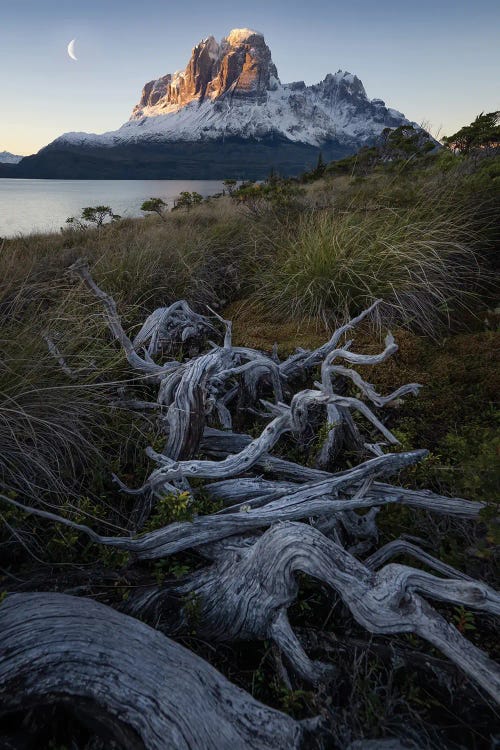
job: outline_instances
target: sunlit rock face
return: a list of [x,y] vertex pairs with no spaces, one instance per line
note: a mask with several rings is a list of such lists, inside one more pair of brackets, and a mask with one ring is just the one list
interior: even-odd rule
[[197,100],[201,102],[206,98],[216,100],[226,96],[257,101],[265,99],[267,91],[272,90],[279,83],[276,68],[272,60],[270,50],[261,33],[247,29],[235,29],[219,43],[211,36],[203,40],[193,48],[190,60],[184,71],[166,75],[145,85],[139,103],[133,110],[132,119],[137,119],[145,115],[164,114]]
[[265,100],[267,91],[275,88],[278,81],[277,70],[272,60],[270,50],[266,43],[262,34],[249,30],[233,30],[226,39],[222,40],[221,47],[220,67],[217,75],[208,88],[208,94],[213,99],[227,95],[258,100]]

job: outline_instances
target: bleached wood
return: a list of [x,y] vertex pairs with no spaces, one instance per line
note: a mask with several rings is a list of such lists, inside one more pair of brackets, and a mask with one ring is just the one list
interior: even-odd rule
[[[470,643],[427,602],[427,598],[500,615],[500,597],[491,588],[460,573],[407,540],[397,540],[372,553],[363,563],[358,558],[372,551],[379,538],[375,515],[383,505],[398,503],[460,518],[476,518],[484,505],[419,490],[408,490],[382,481],[426,457],[423,450],[384,454],[386,444],[373,442],[373,427],[390,443],[398,443],[378,412],[368,407],[363,398],[379,409],[419,390],[418,384],[406,384],[384,397],[354,370],[336,361],[363,366],[381,364],[398,349],[390,333],[381,352],[369,356],[351,351],[352,341],[340,343],[343,336],[375,310],[377,303],[334,332],[329,341],[313,352],[300,351],[284,362],[252,349],[232,346],[231,323],[217,316],[225,325],[224,343],[183,362],[154,363],[153,357],[174,338],[186,341],[211,327],[184,302],[154,311],[132,343],[122,328],[115,301],[96,285],[84,260],[72,267],[102,304],[110,331],[123,348],[130,365],[158,385],[156,412],[166,440],[162,453],[149,448],[146,453],[159,466],[140,488],[131,491],[116,479],[123,490],[139,495],[141,522],[164,493],[200,490],[223,502],[223,510],[133,537],[107,537],[84,525],[1,494],[0,500],[32,515],[76,529],[98,544],[132,553],[132,560],[157,560],[194,547],[209,563],[179,582],[148,586],[132,595],[126,607],[136,615],[177,631],[188,626],[195,605],[199,631],[208,639],[231,641],[261,639],[272,640],[282,674],[288,679],[288,667],[310,682],[333,679],[334,667],[310,659],[290,625],[286,611],[297,596],[296,571],[311,576],[337,592],[358,623],[373,634],[416,633],[436,647],[488,693],[499,701],[500,674],[487,655]],[[166,650],[134,620],[126,622],[134,649],[125,646],[122,615],[94,610],[95,603],[63,603],[72,631],[73,613],[85,633],[85,616],[73,609],[88,606],[99,622],[107,620],[119,643],[105,641],[112,653],[116,645],[123,663],[134,662],[123,683],[139,685],[135,662],[142,654],[143,640],[154,642],[157,656]],[[308,467],[273,455],[283,434],[292,433],[298,445],[313,436],[326,410],[327,437],[317,455],[318,468]],[[136,716],[128,723],[122,710],[111,711],[99,692],[96,717],[111,724],[131,748],[146,726],[147,747],[163,747],[150,738],[152,704],[148,705],[139,731]],[[275,739],[274,720],[264,718],[267,727],[259,745],[241,744],[245,747],[296,747],[287,740],[300,741],[302,728],[295,722],[284,729],[288,744]],[[231,431],[245,409],[269,420],[256,438]],[[334,471],[337,457],[345,446],[359,454],[361,463],[345,471]],[[321,366],[321,381],[292,395],[291,382]],[[218,682],[213,691],[222,728],[239,701],[235,698],[229,712]],[[397,554],[410,555],[445,578],[389,561]],[[96,665],[91,647],[87,673],[85,658],[71,643],[81,674],[93,674]],[[145,651],[147,685],[153,692],[156,678],[149,646]],[[362,435],[349,412],[353,408],[372,424],[367,435]],[[38,674],[28,664],[20,669],[29,686]],[[167,739],[171,730],[171,713],[160,713]],[[348,379],[359,389],[360,398],[345,394]],[[215,416],[230,433],[206,427]],[[201,738],[190,740],[178,747],[205,747]],[[273,388],[276,404],[258,400]],[[241,737],[228,733],[228,746],[238,747]],[[150,411],[150,403],[129,399],[131,405]],[[58,682],[72,696],[76,682]],[[0,621],[14,599],[0,606]],[[187,692],[180,697],[180,710],[190,700]],[[124,700],[119,684],[111,695]],[[51,663],[58,680],[63,679],[55,663]],[[61,603],[47,595],[57,610]],[[27,631],[20,631],[31,649]],[[187,686],[196,694],[196,680]],[[362,460],[370,450],[376,458]],[[96,684],[107,687],[104,676]],[[274,478],[264,480],[261,471]]]
[[69,271],[80,277],[96,298],[100,300],[103,306],[108,325],[113,335],[123,348],[129,363],[133,368],[148,374],[159,380],[167,373],[179,367],[179,363],[171,362],[164,366],[158,365],[151,361],[141,357],[136,352],[132,342],[123,329],[118,313],[115,300],[97,285],[91,275],[87,261],[81,258],[71,265]]
[[291,356],[280,365],[280,369],[283,375],[290,379],[309,371],[320,364],[331,351],[335,349],[342,337],[345,334],[371,315],[378,305],[380,304],[381,300],[376,300],[371,306],[347,323],[337,329],[328,342],[312,352],[302,350],[296,354]]
[[[338,544],[324,536],[321,532],[303,523],[278,523],[268,530],[250,546],[235,547],[217,558],[212,567],[194,574],[174,591],[196,601],[201,632],[207,637],[219,640],[247,640],[257,638],[271,638],[277,643],[289,663],[305,679],[315,681],[326,677],[325,665],[310,661],[289,626],[286,611],[297,595],[298,588],[294,573],[300,571],[326,584],[338,593],[358,623],[374,634],[416,633],[440,650],[496,700],[500,703],[500,669],[487,655],[468,641],[427,602],[426,598],[465,606],[496,615],[500,615],[500,595],[485,584],[460,578],[440,578],[420,570],[391,563],[375,573]],[[133,603],[134,612],[160,616],[162,600],[172,594],[158,589],[141,598],[141,594]]]
[[45,592],[41,593],[9,595],[0,605],[0,716],[14,711],[58,702],[69,703],[74,711],[98,734],[104,728],[124,747],[135,750],[232,750],[242,747],[257,750],[283,750],[305,748],[307,732],[317,725],[316,721],[297,722],[286,715],[261,704],[240,688],[236,687],[206,662],[175,642],[141,622],[95,601],[59,594]]
[[314,516],[327,516],[349,510],[358,510],[382,504],[393,503],[392,499],[373,501],[366,496],[349,500],[329,499],[333,492],[337,492],[367,478],[396,471],[419,460],[421,452],[391,454],[371,460],[351,470],[334,475],[324,482],[311,485],[286,494],[280,493],[279,497],[263,506],[252,509],[240,508],[239,512],[219,513],[197,517],[191,522],[174,523],[135,538],[102,536],[86,525],[76,523],[54,513],[27,506],[0,493],[0,500],[25,512],[81,531],[96,543],[133,553],[139,559],[158,559],[186,549],[203,545],[228,537],[262,528],[280,521],[297,520]]
[[199,341],[215,332],[215,328],[207,318],[194,312],[185,300],[180,300],[167,307],[158,308],[150,314],[133,340],[133,345],[136,350],[145,347],[148,354],[153,357],[162,351],[170,351],[175,344],[184,343],[192,339]]

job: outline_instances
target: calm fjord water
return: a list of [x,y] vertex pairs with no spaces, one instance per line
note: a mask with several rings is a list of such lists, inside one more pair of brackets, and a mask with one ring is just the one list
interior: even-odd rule
[[40,231],[57,231],[63,226],[69,216],[79,216],[85,206],[108,205],[117,213],[125,217],[141,216],[140,206],[147,198],[160,197],[171,206],[175,197],[182,191],[195,191],[206,197],[222,190],[222,181],[143,180],[51,180],[29,179],[0,179],[0,237],[8,237]]

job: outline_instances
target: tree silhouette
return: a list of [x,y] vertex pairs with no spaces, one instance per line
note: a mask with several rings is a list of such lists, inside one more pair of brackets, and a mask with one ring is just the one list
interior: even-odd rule
[[141,204],[141,210],[146,213],[155,213],[164,221],[166,221],[165,212],[168,206],[168,204],[161,198],[156,197],[152,197]]

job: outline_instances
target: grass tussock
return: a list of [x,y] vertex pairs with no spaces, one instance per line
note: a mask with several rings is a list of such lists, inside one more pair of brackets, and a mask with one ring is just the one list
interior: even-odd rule
[[350,210],[335,209],[311,211],[300,216],[294,225],[275,240],[270,260],[254,297],[265,306],[271,304],[276,314],[285,319],[291,315],[295,318],[312,317],[322,320],[336,319],[357,313],[379,298],[384,301],[380,313],[384,323],[397,324],[432,334],[461,314],[469,314],[477,305],[478,295],[487,283],[489,274],[478,262],[477,249],[484,239],[475,224],[473,210],[468,213],[461,208],[446,210],[430,196],[409,207],[384,205],[358,210],[352,204]]
[[[101,493],[101,472],[116,460],[126,472],[130,454],[137,450],[130,442],[130,420],[122,419],[109,403],[117,397],[117,388],[128,388],[135,374],[129,372],[120,349],[110,336],[99,304],[78,281],[70,276],[67,269],[79,256],[87,257],[100,284],[115,297],[125,327],[132,335],[152,309],[184,297],[204,313],[207,305],[219,309],[243,287],[253,247],[244,222],[239,222],[232,205],[204,206],[179,216],[172,214],[167,223],[151,217],[141,220],[126,220],[87,231],[65,230],[58,234],[26,236],[4,241],[0,246],[0,441],[4,448],[0,462],[1,489],[33,498],[41,498],[50,490],[51,502],[62,506],[69,496]],[[51,338],[75,377],[68,377],[48,349],[46,335]],[[140,431],[136,436],[139,452],[148,443]],[[145,465],[140,457],[135,465]]]

